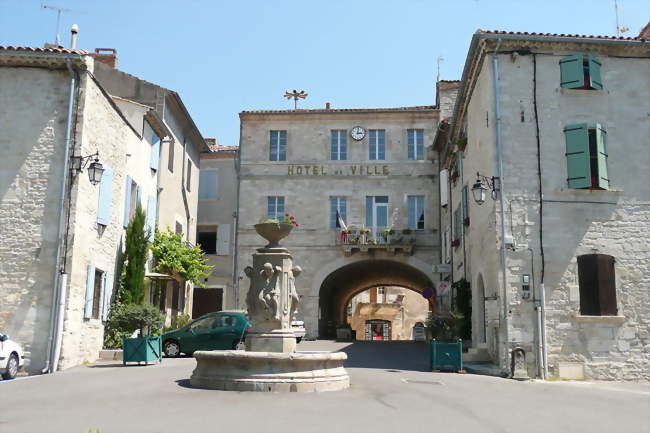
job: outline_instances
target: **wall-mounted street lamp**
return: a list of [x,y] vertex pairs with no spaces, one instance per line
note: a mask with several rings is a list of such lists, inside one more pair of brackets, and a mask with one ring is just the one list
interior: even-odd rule
[[499,177],[493,177],[489,178],[477,172],[477,179],[475,184],[473,185],[472,190],[473,196],[475,201],[478,205],[482,205],[485,201],[486,197],[486,192],[489,188],[491,191],[491,199],[496,200],[497,196],[497,192],[500,191],[500,181]]
[[103,166],[98,160],[99,155],[97,151],[96,153],[91,155],[85,156],[72,156],[72,172],[73,176],[75,176],[83,171],[86,167],[90,161],[90,160],[94,158],[94,160],[88,167],[88,174],[90,182],[94,185],[100,184],[104,170]]

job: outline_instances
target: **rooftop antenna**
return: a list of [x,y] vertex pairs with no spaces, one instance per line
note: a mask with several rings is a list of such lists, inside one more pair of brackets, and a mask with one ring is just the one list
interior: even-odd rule
[[444,60],[445,59],[441,56],[440,56],[436,58],[437,62],[437,73],[436,82],[439,82],[440,80],[440,74],[441,64]]
[[55,39],[55,43],[57,46],[61,46],[61,40],[59,32],[61,14],[64,13],[82,13],[82,12],[69,9],[62,8],[50,5],[41,4],[42,9],[48,9],[57,12],[56,33]]
[[294,100],[294,109],[297,109],[297,103],[298,99],[306,99],[309,93],[305,93],[302,89],[299,93],[295,90],[291,91],[293,92],[286,91],[284,95],[285,98]]
[[619,23],[618,2],[617,0],[614,0],[615,13],[616,19],[616,29],[617,37],[620,37],[621,33],[624,33],[630,30],[626,27],[621,27]]

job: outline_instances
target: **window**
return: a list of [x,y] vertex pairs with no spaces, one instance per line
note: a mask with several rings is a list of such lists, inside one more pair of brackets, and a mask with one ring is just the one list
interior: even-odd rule
[[595,128],[589,128],[587,124],[568,125],[564,129],[566,143],[567,175],[568,187],[575,189],[609,189],[609,184],[607,160],[606,130],[598,123]]
[[287,131],[270,131],[270,161],[286,161],[286,153]]
[[346,197],[330,197],[330,228],[333,229],[339,228],[343,228],[339,221],[339,217],[347,226],[347,206]]
[[191,172],[192,166],[191,161],[189,158],[187,161],[187,168],[186,185],[186,189],[187,191],[191,191],[191,178],[192,170]]
[[453,214],[453,241],[460,241],[462,236],[462,208],[460,204],[454,211]]
[[216,255],[230,255],[230,246],[231,224],[220,224],[217,229],[217,238]]
[[175,223],[175,232],[176,234],[183,233],[183,227],[181,222],[177,221]]
[[218,196],[218,170],[209,170],[205,169],[200,171],[199,194],[199,199],[216,199]]
[[173,140],[169,140],[168,143],[169,147],[168,152],[168,170],[173,173],[174,169],[174,147],[175,143]]
[[469,195],[468,189],[468,185],[464,185],[461,191],[461,195],[462,217],[462,222],[464,226],[468,226],[469,224],[469,212],[468,193]]
[[94,264],[89,264],[87,268],[86,295],[85,293],[84,312],[83,317],[86,319],[99,319],[101,314],[102,319],[105,319],[108,311],[108,303],[110,296],[107,297],[105,291],[105,280],[108,280],[108,290],[112,292],[112,277],[100,270],[95,268]]
[[151,148],[150,167],[153,170],[158,170],[159,166],[160,152],[160,138],[154,135],[152,138]]
[[389,203],[388,196],[366,196],[366,227],[378,227],[383,228],[388,227],[388,217]]
[[561,75],[561,87],[565,88],[584,89],[603,89],[600,72],[601,64],[593,55],[576,54],[561,59],[559,63]]
[[449,172],[446,168],[440,171],[439,183],[440,189],[440,203],[441,207],[447,207],[449,200],[448,201],[449,193],[449,184],[448,186],[449,178]]
[[385,130],[374,130],[370,129],[369,132],[369,160],[385,160]]
[[423,230],[425,225],[424,212],[424,196],[408,196],[408,228],[416,230]]
[[268,196],[267,199],[267,219],[275,219],[282,220],[285,212],[285,202],[284,197],[276,196]]
[[408,129],[408,160],[420,160],[424,159],[424,129]]
[[219,322],[219,316],[209,316],[198,320],[194,322],[189,326],[192,331],[208,331],[212,329],[216,328]]
[[601,254],[590,254],[577,257],[579,282],[580,306],[580,314],[594,316],[617,315],[615,273],[615,260],[612,256]]
[[140,201],[141,189],[137,184],[131,177],[127,175],[126,179],[125,192],[125,206],[123,226],[127,227],[132,218],[136,211],[137,205]]
[[201,247],[202,251],[206,254],[216,254],[217,246],[217,231],[199,231],[197,235],[197,242]]
[[347,160],[347,130],[331,130],[331,160]]
[[101,304],[101,300],[103,280],[103,275],[104,273],[100,270],[96,268],[95,272],[93,292],[93,296],[92,319],[98,319],[99,317]]

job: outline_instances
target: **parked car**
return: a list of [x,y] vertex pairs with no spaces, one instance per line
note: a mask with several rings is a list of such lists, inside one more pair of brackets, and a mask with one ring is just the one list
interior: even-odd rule
[[168,357],[176,357],[183,353],[189,355],[198,350],[243,350],[245,337],[251,329],[252,325],[245,314],[240,312],[223,312],[209,313],[194,320],[188,324],[176,330],[164,333],[162,337],[164,355]]
[[296,343],[300,343],[302,339],[305,335],[306,333],[306,329],[304,323],[304,321],[294,320],[291,323],[291,325],[292,329],[296,337]]
[[18,372],[24,365],[24,360],[23,351],[19,344],[10,339],[8,335],[0,333],[0,373],[5,380],[11,379],[15,378]]

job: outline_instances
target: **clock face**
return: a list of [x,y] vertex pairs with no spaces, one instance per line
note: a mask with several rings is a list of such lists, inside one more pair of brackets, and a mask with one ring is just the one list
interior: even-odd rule
[[362,140],[365,136],[366,132],[364,128],[360,126],[356,126],[352,128],[351,132],[351,136],[354,140],[358,141]]

